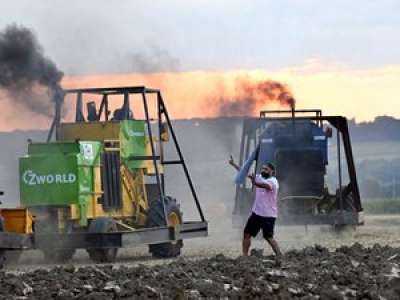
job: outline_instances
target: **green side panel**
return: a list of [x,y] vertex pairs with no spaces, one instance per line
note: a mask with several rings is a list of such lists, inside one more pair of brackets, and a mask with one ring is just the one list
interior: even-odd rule
[[142,160],[130,160],[129,158],[136,156],[146,156],[146,146],[147,140],[145,132],[145,121],[137,120],[125,120],[120,123],[120,139],[121,157],[124,162],[130,170],[135,169],[144,168],[146,161]]
[[[20,190],[21,204],[26,207],[39,206],[64,206],[72,204],[78,204],[82,212],[86,212],[87,207],[95,186],[94,177],[94,167],[100,165],[100,157],[102,150],[102,142],[80,141],[77,143],[57,143],[30,144],[27,156],[20,158]],[[81,223],[86,223],[86,213],[82,213]]]
[[19,168],[20,174],[19,176],[21,204],[26,207],[35,206],[60,206],[78,203],[78,188],[79,184],[77,158],[76,154],[68,155],[37,155],[20,158],[20,163]]
[[100,156],[102,152],[103,148],[102,143],[98,142],[80,141],[80,153],[78,156],[78,163],[79,193],[79,197],[78,201],[81,214],[80,223],[83,227],[87,225],[87,210],[90,199],[95,189],[95,182],[94,167],[99,166],[100,164]]

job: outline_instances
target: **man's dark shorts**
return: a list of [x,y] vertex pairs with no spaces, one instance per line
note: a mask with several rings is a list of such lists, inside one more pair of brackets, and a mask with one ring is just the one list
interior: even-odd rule
[[244,231],[244,232],[252,236],[252,237],[256,237],[261,228],[263,232],[263,237],[266,239],[273,238],[274,234],[274,230],[275,220],[277,218],[271,217],[266,217],[258,216],[258,215],[254,213],[253,212],[247,221]]

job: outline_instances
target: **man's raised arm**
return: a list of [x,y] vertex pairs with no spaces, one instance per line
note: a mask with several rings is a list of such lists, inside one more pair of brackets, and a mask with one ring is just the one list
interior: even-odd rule
[[240,166],[235,163],[233,158],[232,155],[230,155],[229,164],[238,171],[240,171]]

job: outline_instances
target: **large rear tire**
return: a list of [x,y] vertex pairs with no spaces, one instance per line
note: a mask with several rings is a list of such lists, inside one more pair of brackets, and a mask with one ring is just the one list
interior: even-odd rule
[[[340,210],[341,207],[344,212],[355,212],[354,203],[354,198],[352,193],[350,183],[349,185],[344,186],[340,189],[336,189],[336,210]],[[346,237],[353,232],[357,227],[353,226],[357,223],[353,221],[345,221],[349,223],[341,224],[333,224],[333,230],[336,235],[342,238]],[[340,196],[342,199],[342,203],[340,206]]]
[[[178,225],[182,223],[182,213],[175,199],[167,196],[164,199],[168,220],[166,223],[162,202],[158,200],[153,200],[150,204],[148,215],[147,227],[153,227],[164,226],[167,224],[170,226]],[[149,245],[149,251],[153,257],[162,258],[170,258],[180,256],[183,245],[182,239],[174,242],[155,244]]]
[[[118,248],[92,248],[87,250],[88,254],[93,261],[97,263],[111,263],[115,261],[118,252]],[[90,223],[88,229],[89,233],[106,233],[113,232],[117,231],[117,225],[114,219],[106,217],[99,217],[101,218],[93,219]]]
[[340,199],[340,192],[342,195],[342,209],[348,211],[354,211],[354,198],[351,190],[350,183],[349,185],[343,186],[342,187],[339,191],[339,189],[336,190],[336,208],[339,209],[340,207],[340,203],[339,205]]
[[73,256],[75,253],[75,249],[62,249],[60,250],[53,250],[55,251],[47,250],[42,250],[43,253],[46,261],[52,263],[66,263],[71,260]]
[[[76,249],[66,247],[64,248],[59,243],[57,249],[51,246],[41,249],[45,260],[50,263],[66,263],[71,260],[76,251]],[[47,219],[49,220],[36,221],[34,225],[35,231],[37,233],[43,234],[56,232],[58,229],[57,221],[51,218]],[[72,224],[67,224],[63,232],[66,233],[72,233]],[[54,245],[55,241],[49,240],[47,245]]]

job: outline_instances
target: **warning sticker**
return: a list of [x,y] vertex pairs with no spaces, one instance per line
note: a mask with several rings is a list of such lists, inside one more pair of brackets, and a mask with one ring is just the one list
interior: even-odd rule
[[94,159],[94,155],[93,146],[92,144],[82,144],[83,150],[83,155],[86,160],[92,160]]

